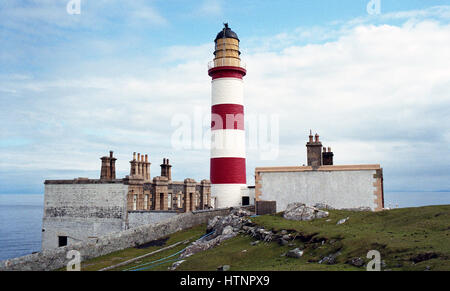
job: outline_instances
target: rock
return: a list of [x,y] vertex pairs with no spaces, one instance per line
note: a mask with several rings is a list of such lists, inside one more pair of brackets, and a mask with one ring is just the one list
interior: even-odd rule
[[258,240],[256,241],[254,241],[249,244],[253,246],[254,246],[258,244],[260,241]]
[[231,226],[227,226],[223,229],[222,234],[223,235],[228,235],[233,233],[234,231],[233,227]]
[[350,263],[352,265],[358,267],[360,267],[364,266],[365,263],[363,259],[359,257],[355,258],[353,258]]
[[281,239],[278,240],[278,244],[281,246],[286,246],[288,243],[289,242],[285,240],[281,238]]
[[298,248],[295,248],[295,249],[288,251],[286,254],[287,257],[295,258],[299,258],[302,257],[304,252]]
[[282,230],[281,233],[281,235],[284,235],[288,234],[287,230]]
[[336,225],[339,225],[343,224],[349,220],[349,217],[346,217],[346,218],[339,220]]
[[214,227],[221,218],[220,216],[215,216],[215,217],[211,219],[208,221],[207,230],[208,233],[212,231],[214,228]]
[[336,252],[338,253],[332,254],[321,259],[318,263],[321,264],[325,264],[332,265],[337,263],[336,257],[340,255],[340,252]]
[[314,206],[315,208],[327,210],[331,210],[336,209],[324,203],[316,203]]
[[195,242],[190,245],[180,254],[180,258],[183,259],[193,255],[193,254],[210,249],[218,245],[222,242],[228,239],[235,237],[238,233],[233,232],[232,233],[223,235],[220,235],[210,240],[200,240]]
[[287,207],[284,213],[283,217],[286,219],[300,221],[310,221],[315,219],[322,218],[329,216],[329,213],[326,211],[320,210],[314,207],[306,206],[305,204],[299,203],[290,203]]
[[242,250],[242,254],[243,253],[247,252],[247,250]]
[[220,266],[216,269],[219,271],[229,271],[230,269],[230,265],[222,265],[224,266]]
[[184,260],[179,260],[181,261],[177,261],[173,263],[171,267],[170,267],[167,269],[174,271],[172,270],[176,270],[178,266],[182,264],[182,263],[186,261]]
[[234,209],[231,211],[231,215],[232,214],[239,217],[244,217],[249,216],[251,215],[250,211],[244,209],[238,208],[239,209]]
[[287,241],[288,241],[292,238],[288,235],[285,235],[281,238]]

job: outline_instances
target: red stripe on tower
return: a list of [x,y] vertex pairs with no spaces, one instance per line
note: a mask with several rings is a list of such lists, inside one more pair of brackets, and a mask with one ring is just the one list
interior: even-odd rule
[[221,104],[217,105],[213,105],[211,110],[212,116],[211,130],[227,129],[231,129],[244,130],[244,106],[235,104]]
[[211,158],[211,183],[216,184],[246,184],[246,163],[245,158]]

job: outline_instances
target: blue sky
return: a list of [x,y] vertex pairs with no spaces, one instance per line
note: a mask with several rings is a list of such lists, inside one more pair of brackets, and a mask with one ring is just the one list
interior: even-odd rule
[[247,171],[250,184],[255,166],[298,165],[305,163],[306,151],[304,147],[309,129],[319,132],[325,145],[333,147],[337,164],[381,163],[385,171],[385,191],[433,191],[450,189],[449,121],[450,95],[450,8],[448,1],[415,1],[381,0],[381,15],[369,15],[366,8],[369,0],[327,1],[105,1],[81,0],[81,15],[69,15],[66,10],[67,0],[5,1],[0,4],[0,193],[42,193],[44,179],[95,177],[99,176],[100,157],[112,149],[118,157],[118,177],[127,175],[132,152],[149,153],[152,164],[152,176],[159,174],[159,165],[163,157],[171,158],[175,179],[190,177],[200,180],[209,176],[209,151],[205,149],[178,150],[171,147],[172,121],[177,114],[193,115],[200,108],[207,115],[210,104],[210,82],[205,65],[212,59],[213,41],[223,22],[229,22],[241,39],[242,56],[248,66],[246,81],[246,112],[250,115],[279,115],[279,155],[273,160],[262,160],[257,151],[248,151]]

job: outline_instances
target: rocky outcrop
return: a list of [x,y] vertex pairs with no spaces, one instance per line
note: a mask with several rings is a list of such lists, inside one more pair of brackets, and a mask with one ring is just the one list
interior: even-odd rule
[[308,206],[302,203],[290,203],[287,207],[284,213],[283,217],[286,219],[300,221],[310,221],[316,219],[327,217],[329,216],[329,212],[321,210],[315,207]]
[[225,216],[217,216],[213,218],[208,221],[207,230],[208,235],[190,245],[185,250],[180,256],[181,259],[189,257],[196,253],[204,251],[212,248],[224,241],[234,237],[238,235],[244,225],[248,225],[250,220],[247,217],[252,214],[244,209],[233,209],[229,215]]

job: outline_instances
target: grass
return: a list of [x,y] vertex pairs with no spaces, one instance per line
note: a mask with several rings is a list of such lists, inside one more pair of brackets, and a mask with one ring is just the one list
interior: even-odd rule
[[[164,245],[160,246],[152,246],[145,248],[130,248],[116,252],[83,262],[82,261],[81,268],[82,271],[94,271],[117,264],[136,257],[146,254],[165,247],[188,239],[192,242],[200,237],[205,233],[206,225],[200,225],[193,228],[175,233],[168,238]],[[120,268],[114,269],[115,271],[122,270],[132,267],[139,264],[143,264],[151,261],[159,259],[174,253],[182,249],[187,246],[182,244],[174,248],[158,253],[154,255]]]
[[[378,250],[384,263],[383,269],[398,270],[450,270],[450,205],[390,210],[382,212],[353,212],[332,210],[328,218],[307,222],[290,221],[282,218],[281,214],[263,216],[252,218],[253,222],[273,231],[288,230],[297,237],[290,246],[279,246],[276,242],[260,243],[251,247],[252,238],[246,235],[240,235],[223,243],[219,246],[204,252],[198,253],[188,258],[177,270],[215,271],[219,265],[230,265],[232,271],[285,270],[365,270],[348,264],[352,258],[359,257],[368,262],[366,255],[369,250]],[[194,228],[173,234],[163,246],[142,249],[130,248],[82,263],[82,270],[97,270],[155,250],[192,237],[198,238],[205,233],[205,224]],[[187,245],[181,245],[116,270],[121,270],[160,259],[183,249]],[[304,249],[304,256],[298,260],[281,255],[296,247]],[[320,258],[340,251],[335,265],[318,264]],[[173,261],[155,266],[149,270],[167,270]],[[347,222],[341,225],[336,225],[337,220],[350,216]]]

